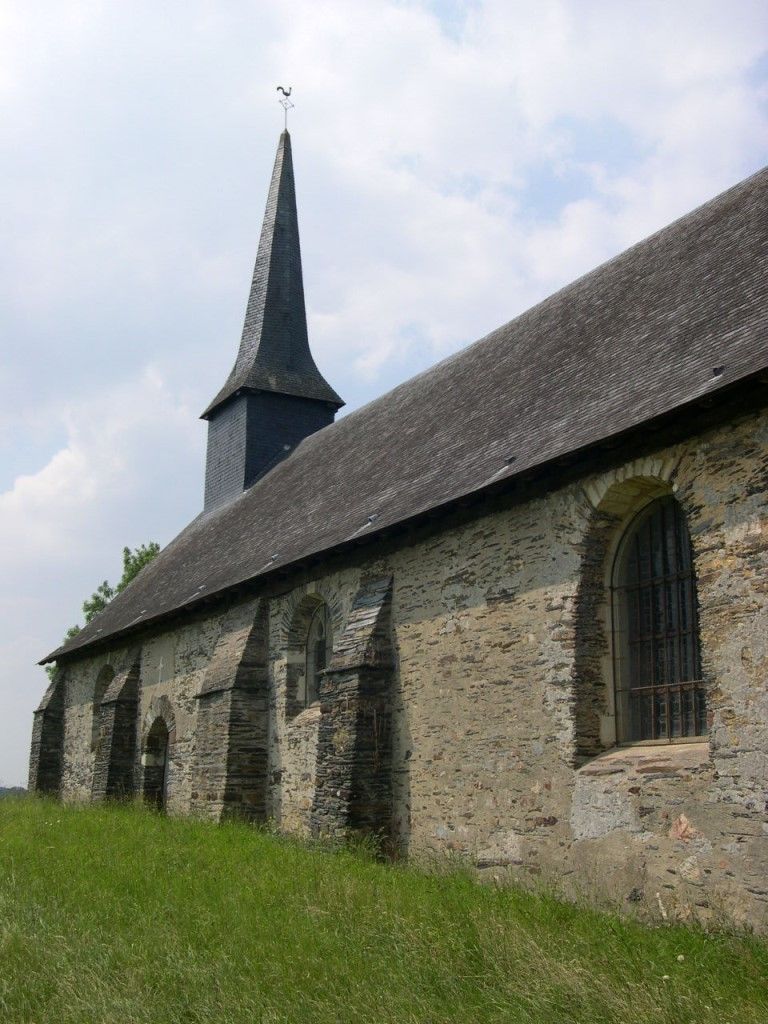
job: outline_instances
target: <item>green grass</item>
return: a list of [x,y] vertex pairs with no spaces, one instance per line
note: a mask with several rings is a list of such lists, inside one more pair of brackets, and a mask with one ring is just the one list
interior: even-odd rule
[[383,865],[360,853],[311,848],[240,825],[217,826],[163,817],[134,807],[71,808],[36,799],[0,800],[0,1021],[39,1024],[213,1022],[431,1024],[489,1022],[551,1024],[709,1024],[768,1022],[768,946],[757,939],[676,927],[648,928],[629,920],[560,903],[549,896],[479,886],[460,873],[432,875],[408,867]]

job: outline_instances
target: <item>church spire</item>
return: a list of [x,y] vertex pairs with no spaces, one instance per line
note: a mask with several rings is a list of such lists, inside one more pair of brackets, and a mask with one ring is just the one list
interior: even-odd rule
[[343,401],[321,375],[311,355],[308,340],[290,136],[286,130],[280,135],[238,355],[229,377],[201,417],[209,421],[205,492],[206,511],[228,502],[266,473],[306,437],[332,422]]
[[319,372],[311,355],[308,340],[290,135],[287,130],[280,135],[239,350],[235,364],[224,386],[202,414],[207,420],[215,410],[237,393],[263,391],[321,400],[339,409],[344,403]]

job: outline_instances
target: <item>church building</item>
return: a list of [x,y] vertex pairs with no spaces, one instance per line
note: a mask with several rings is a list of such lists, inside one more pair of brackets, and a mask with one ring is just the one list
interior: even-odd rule
[[315,365],[308,341],[290,136],[280,136],[239,351],[231,373],[203,413],[208,432],[203,510],[138,577],[74,638],[44,659],[58,667],[34,717],[29,788],[73,801],[137,797],[174,814],[267,821],[300,836],[374,833],[392,856],[454,855],[500,881],[545,880],[569,895],[673,918],[725,921],[768,929],[768,169],[760,172],[591,272],[474,344],[336,422],[343,401]]

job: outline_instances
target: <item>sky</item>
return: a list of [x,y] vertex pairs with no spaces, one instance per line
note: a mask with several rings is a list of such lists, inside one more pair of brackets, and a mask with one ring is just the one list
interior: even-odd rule
[[768,163],[768,7],[763,0],[536,0],[230,0],[133,0],[129,5],[93,0],[0,0],[0,538],[0,785],[25,784],[32,715],[47,682],[37,660],[56,647],[98,582],[120,578],[122,546],[171,540],[202,507],[205,431],[199,415],[226,379],[237,350],[272,165],[282,121],[275,86],[293,87],[290,116],[311,346],[320,369],[351,410],[480,337],[580,275]]

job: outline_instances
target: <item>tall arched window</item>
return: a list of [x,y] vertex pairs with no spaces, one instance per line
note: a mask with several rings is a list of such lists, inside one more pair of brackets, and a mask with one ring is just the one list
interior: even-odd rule
[[319,700],[320,694],[320,683],[322,674],[327,667],[331,645],[331,631],[327,605],[323,603],[318,605],[313,614],[309,626],[306,644],[305,684],[305,707]]
[[619,548],[614,571],[614,645],[616,676],[617,733],[619,741],[677,740],[706,733],[706,705],[701,674],[696,589],[690,537],[682,510],[675,499],[667,495],[648,504],[631,523]]

